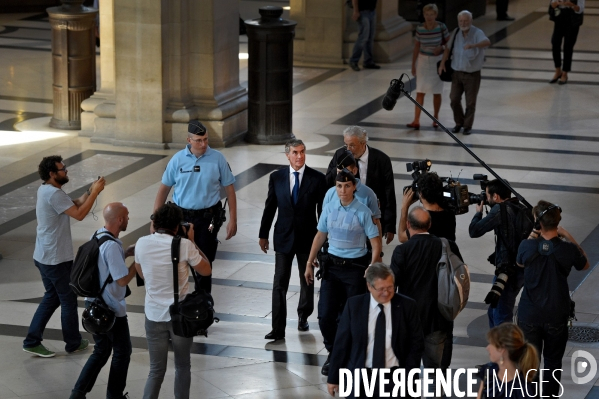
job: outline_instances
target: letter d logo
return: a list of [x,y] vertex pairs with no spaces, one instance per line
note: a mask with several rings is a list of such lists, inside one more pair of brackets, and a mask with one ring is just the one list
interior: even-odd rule
[[[571,360],[571,373],[572,379],[575,384],[586,384],[593,380],[597,372],[597,362],[593,356],[588,352],[582,350],[578,350],[573,353]],[[584,374],[588,372],[585,376]],[[583,358],[584,360],[579,359]]]

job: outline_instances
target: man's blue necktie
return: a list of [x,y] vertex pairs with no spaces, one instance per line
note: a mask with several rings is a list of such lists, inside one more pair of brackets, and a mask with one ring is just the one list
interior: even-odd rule
[[300,184],[299,179],[299,172],[295,171],[293,173],[295,177],[295,183],[292,192],[292,198],[294,206],[297,203],[299,195],[299,188]]

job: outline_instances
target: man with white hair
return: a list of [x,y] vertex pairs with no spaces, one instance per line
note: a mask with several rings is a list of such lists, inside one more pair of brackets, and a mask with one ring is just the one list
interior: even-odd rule
[[[484,48],[490,46],[491,42],[480,29],[472,26],[472,14],[465,10],[458,13],[458,23],[460,30],[454,37],[455,45],[448,44],[438,70],[439,74],[445,70],[445,64],[449,57],[450,50],[453,46],[451,66],[454,70],[450,95],[451,107],[453,111],[455,124],[453,133],[459,133],[462,128],[465,135],[471,134],[476,106],[476,102],[481,80],[481,71],[484,60]],[[461,98],[465,92],[466,109],[464,113]]]
[[358,171],[355,177],[360,179],[360,182],[374,191],[380,203],[381,218],[380,218],[383,236],[383,240],[388,244],[392,241],[396,232],[397,210],[393,171],[390,158],[382,151],[367,145],[368,139],[368,133],[364,128],[357,126],[350,126],[343,131],[343,135],[345,146],[338,149],[335,153],[328,167],[326,175],[327,185],[331,187],[335,186],[338,166],[346,155],[346,149],[352,153],[357,163]]

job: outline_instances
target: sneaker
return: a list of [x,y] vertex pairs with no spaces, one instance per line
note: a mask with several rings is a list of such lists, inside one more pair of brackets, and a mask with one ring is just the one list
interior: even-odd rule
[[67,352],[70,353],[74,353],[82,351],[87,349],[89,345],[89,340],[85,339],[82,339],[80,344],[78,348],[75,350],[71,352]]
[[360,69],[357,63],[353,62],[350,62],[349,65],[354,71],[360,71]]
[[53,357],[55,356],[55,352],[53,352],[47,349],[44,345],[41,344],[37,346],[32,348],[27,348],[23,347],[23,351],[30,353],[30,354],[45,358]]

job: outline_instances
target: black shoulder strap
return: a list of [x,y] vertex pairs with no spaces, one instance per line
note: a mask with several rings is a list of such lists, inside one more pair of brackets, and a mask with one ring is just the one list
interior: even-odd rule
[[515,264],[516,256],[510,245],[507,244],[512,242],[509,225],[508,223],[507,204],[504,202],[499,203],[500,207],[501,227],[499,236],[507,250],[510,258],[509,260]]
[[451,58],[455,42],[459,29],[460,28],[455,28],[452,42],[449,55],[448,56],[448,61]]
[[[97,240],[98,242],[98,248],[100,248],[105,242],[110,240],[112,241],[116,241],[113,234],[112,233],[108,231],[102,232],[107,234],[98,239],[97,236],[98,232],[97,230],[94,234],[93,238]],[[101,296],[107,284],[111,283],[114,281],[110,273],[110,268],[108,276],[99,292],[98,296]]]
[[174,304],[176,308],[178,306],[179,296],[178,273],[179,253],[181,237],[179,236],[174,236],[172,241],[171,250],[171,255],[173,267],[173,272],[174,294]]

